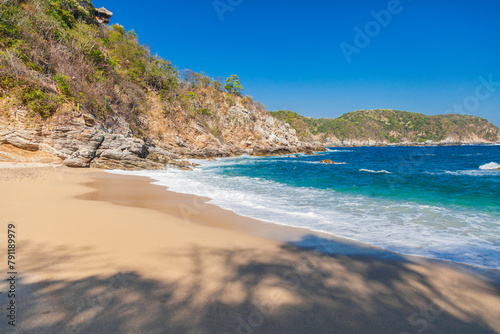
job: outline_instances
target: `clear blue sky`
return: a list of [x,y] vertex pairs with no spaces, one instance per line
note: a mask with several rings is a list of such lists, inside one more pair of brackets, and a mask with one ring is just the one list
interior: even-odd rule
[[[238,74],[247,94],[265,104],[269,110],[288,109],[310,117],[336,117],[346,112],[361,109],[388,108],[431,114],[450,113],[464,113],[485,117],[500,127],[500,2],[496,0],[469,1],[457,0],[426,1],[422,0],[381,1],[375,0],[338,1],[316,0],[302,1],[286,0],[217,0],[218,12],[212,0],[138,1],[94,0],[95,7],[103,6],[115,13],[111,20],[137,32],[141,42],[150,46],[152,51],[169,60],[180,69],[203,71],[211,77],[226,77],[232,74]],[[356,27],[369,38],[369,44],[356,32]],[[380,24],[376,22],[372,12],[388,14],[379,16]],[[483,84],[480,77],[493,83]]]

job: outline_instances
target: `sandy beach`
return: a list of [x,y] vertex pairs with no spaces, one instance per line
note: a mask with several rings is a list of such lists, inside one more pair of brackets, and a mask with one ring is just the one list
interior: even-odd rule
[[[406,257],[304,230],[274,225],[240,216],[206,203],[207,199],[170,192],[144,178],[109,174],[99,170],[4,165],[0,165],[0,274],[1,333],[19,332],[26,333],[500,333],[500,286],[497,271],[486,272],[482,275],[444,262]],[[7,265],[8,224],[15,226],[15,327],[8,324],[10,283]],[[328,245],[329,254],[297,247],[297,245]]]

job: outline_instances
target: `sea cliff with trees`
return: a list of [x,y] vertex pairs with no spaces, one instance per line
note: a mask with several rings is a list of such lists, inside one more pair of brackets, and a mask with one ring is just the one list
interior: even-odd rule
[[[288,124],[271,116],[264,105],[243,94],[244,88],[235,74],[224,80],[211,78],[204,74],[188,70],[180,71],[168,61],[151,53],[148,48],[140,43],[136,34],[117,24],[109,26],[103,21],[90,1],[62,0],[12,0],[2,2],[0,24],[0,138],[3,161],[22,156],[18,150],[43,153],[43,160],[63,161],[65,165],[75,167],[122,168],[160,168],[167,164],[179,164],[186,168],[186,162],[179,163],[178,159],[197,157],[202,158],[249,154],[259,155],[304,152],[323,149],[322,145],[300,141]],[[112,12],[101,10],[104,14]]]
[[353,112],[332,120],[324,119],[314,120],[288,111],[268,112],[265,106],[244,93],[244,88],[237,75],[217,79],[188,70],[179,71],[171,62],[151,53],[148,47],[141,44],[136,33],[116,24],[108,25],[111,12],[103,8],[97,10],[89,0],[7,0],[0,3],[0,161],[25,161],[60,162],[71,167],[85,167],[139,169],[161,168],[168,164],[190,169],[190,164],[181,159],[221,157],[245,154],[256,155],[283,154],[324,150],[324,145],[336,145],[432,141],[491,142],[499,140],[498,128],[479,118],[457,115],[434,118],[416,114],[388,111]]
[[302,116],[292,111],[282,110],[270,113],[275,117],[285,122],[295,129],[301,140],[318,141],[328,146],[356,146],[379,145],[432,145],[436,144],[447,145],[496,143],[500,141],[500,129],[486,119],[474,116],[457,114],[434,115],[430,116],[422,114],[396,110],[360,110],[344,114],[335,119],[325,118],[316,119]]

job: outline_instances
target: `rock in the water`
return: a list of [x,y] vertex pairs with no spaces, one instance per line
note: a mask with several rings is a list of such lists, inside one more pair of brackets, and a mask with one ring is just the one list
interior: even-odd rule
[[336,162],[331,160],[332,159],[327,159],[320,161],[320,163],[329,164],[336,164]]

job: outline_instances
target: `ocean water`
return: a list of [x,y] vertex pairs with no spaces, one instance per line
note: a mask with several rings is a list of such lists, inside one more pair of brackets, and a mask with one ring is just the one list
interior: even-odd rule
[[[399,253],[447,260],[487,268],[500,269],[500,169],[500,146],[388,147],[333,148],[315,155],[264,157],[245,156],[208,161],[195,161],[203,165],[192,171],[170,169],[158,171],[122,172],[117,173],[147,176],[156,180],[155,184],[167,186],[173,191],[211,197],[211,203],[243,215],[280,224],[306,228],[352,239]],[[332,165],[319,163],[325,158],[339,163]]]

